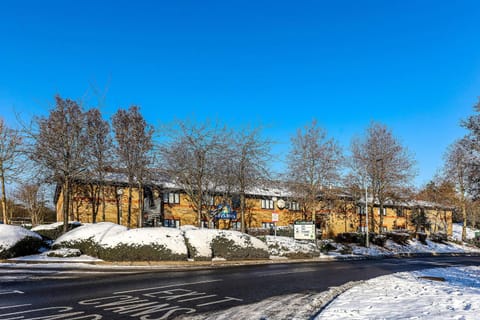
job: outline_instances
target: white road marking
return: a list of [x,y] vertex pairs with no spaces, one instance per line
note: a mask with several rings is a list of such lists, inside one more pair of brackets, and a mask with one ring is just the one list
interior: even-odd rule
[[183,302],[197,300],[213,297],[218,296],[215,294],[211,294],[213,295],[199,296],[201,297],[190,298],[186,299],[178,300],[178,302]]
[[30,306],[33,304],[23,304],[21,305],[16,305],[8,306],[0,307],[0,310],[5,309],[16,308]]
[[206,303],[196,305],[197,307],[201,307],[210,305],[217,304],[230,301],[243,301],[243,299],[236,298],[227,296],[225,299],[214,301]]
[[13,294],[23,294],[25,293],[19,290],[12,290],[10,291],[0,291],[0,295]]
[[224,280],[218,279],[215,280],[211,280],[201,281],[196,282],[184,283],[168,285],[163,286],[146,288],[131,290],[124,291],[114,292],[114,294],[123,294],[127,293],[140,292],[153,290],[169,288],[176,287],[192,285],[217,282]]

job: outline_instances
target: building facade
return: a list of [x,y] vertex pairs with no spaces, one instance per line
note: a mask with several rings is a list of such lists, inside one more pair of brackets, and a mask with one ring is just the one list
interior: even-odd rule
[[[99,186],[77,183],[74,188],[70,211],[70,219],[84,223],[107,221],[131,227],[151,227],[155,226],[176,227],[191,225],[212,228],[241,230],[240,204],[238,195],[225,196],[220,194],[209,195],[200,215],[193,207],[188,195],[180,188],[171,183],[145,186],[140,191],[138,187],[129,188],[127,184],[117,181],[108,181],[93,199],[91,189]],[[452,234],[452,218],[453,208],[423,201],[407,201],[387,202],[381,211],[378,205],[369,200],[369,230],[373,232],[399,230],[406,230],[419,232]],[[245,221],[246,229],[269,229],[274,226],[281,227],[291,226],[297,221],[312,220],[312,214],[304,212],[299,202],[292,198],[287,189],[264,187],[249,191],[246,195]],[[314,216],[317,227],[326,239],[344,232],[362,232],[366,230],[365,199],[356,199],[347,195],[326,198],[320,196]],[[56,198],[57,220],[62,221],[63,198],[59,189]],[[428,223],[423,225],[412,223],[414,214],[426,217]],[[130,190],[132,195],[130,214],[128,214],[128,201]],[[383,214],[383,225],[379,226],[380,214]]]

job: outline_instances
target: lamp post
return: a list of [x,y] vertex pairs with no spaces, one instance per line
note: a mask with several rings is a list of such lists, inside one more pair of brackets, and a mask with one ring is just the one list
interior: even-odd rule
[[368,185],[366,177],[367,177],[367,173],[366,171],[366,176],[364,181],[365,185],[365,214],[366,218],[365,221],[366,225],[365,229],[366,235],[366,240],[365,244],[368,249],[369,245],[369,229],[368,210]]

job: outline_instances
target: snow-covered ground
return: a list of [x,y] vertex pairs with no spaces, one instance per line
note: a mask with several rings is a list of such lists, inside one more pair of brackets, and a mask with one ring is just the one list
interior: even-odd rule
[[[456,241],[462,241],[462,231],[463,225],[460,223],[453,223],[452,238]],[[466,228],[466,232],[467,240],[469,240],[474,239],[475,235],[475,230],[468,227]]]
[[478,319],[480,310],[480,267],[463,267],[441,268],[412,272],[406,272],[375,278],[353,287],[342,294],[330,304],[315,318],[316,320],[327,319],[465,319]]
[[363,282],[348,283],[340,287],[332,288],[328,291],[319,293],[302,293],[273,297],[254,304],[241,306],[217,312],[180,317],[181,319],[200,320],[228,320],[261,319],[267,320],[282,319],[300,320],[313,319],[317,320],[330,319],[465,319],[477,319],[480,311],[480,267],[454,267],[433,269],[411,272],[404,272],[380,277]]

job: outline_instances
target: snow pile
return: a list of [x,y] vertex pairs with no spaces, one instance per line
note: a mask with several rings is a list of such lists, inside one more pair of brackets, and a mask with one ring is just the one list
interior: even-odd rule
[[[36,232],[44,230],[55,230],[60,228],[63,227],[64,222],[57,222],[49,224],[44,224],[33,227],[31,230],[32,231]],[[79,226],[82,224],[79,222],[69,222],[69,226]]]
[[84,253],[108,260],[117,261],[130,260],[134,261],[147,260],[186,260],[188,256],[198,260],[209,260],[213,258],[224,258],[230,260],[262,258],[268,258],[267,246],[260,240],[248,235],[235,231],[204,229],[199,229],[192,226],[184,227],[180,229],[160,227],[156,228],[148,228],[130,229],[111,223],[104,222],[95,224],[87,224],[77,228],[63,235],[56,240],[53,245],[55,249],[67,247],[80,249]]
[[19,242],[27,238],[32,238],[40,240],[43,238],[36,233],[28,230],[22,227],[3,224],[0,224],[0,252],[5,251],[15,246]]
[[443,319],[477,319],[480,311],[480,267],[453,267],[424,270],[420,271],[399,273],[372,279],[352,288],[341,295],[330,304],[315,319]]
[[187,249],[184,242],[183,234],[179,229],[159,227],[157,228],[151,228],[131,229],[108,234],[99,241],[99,245],[106,248],[114,248],[122,245],[126,245],[134,247],[136,246],[153,245],[161,245],[168,249],[175,254],[187,254]]
[[86,240],[90,240],[96,243],[101,243],[104,238],[112,237],[118,234],[127,230],[127,228],[113,223],[107,222],[100,222],[102,223],[90,224],[85,224],[66,233],[60,237],[54,242],[53,247],[61,247],[65,243],[82,241]]
[[270,254],[272,258],[279,257],[310,257],[319,256],[319,250],[313,241],[305,241],[295,240],[294,238],[281,236],[266,236],[265,239]]
[[[461,223],[454,223],[453,225],[453,229],[452,236],[453,240],[461,242],[462,240],[462,234],[463,224]],[[470,240],[475,238],[475,230],[472,229],[468,227],[466,229],[467,235],[466,233],[467,239],[468,240]]]
[[258,239],[249,235],[237,231],[193,228],[183,228],[185,239],[190,250],[191,257],[198,260],[205,260],[213,258],[225,258],[229,259],[252,258],[268,258],[268,249],[265,243]]

